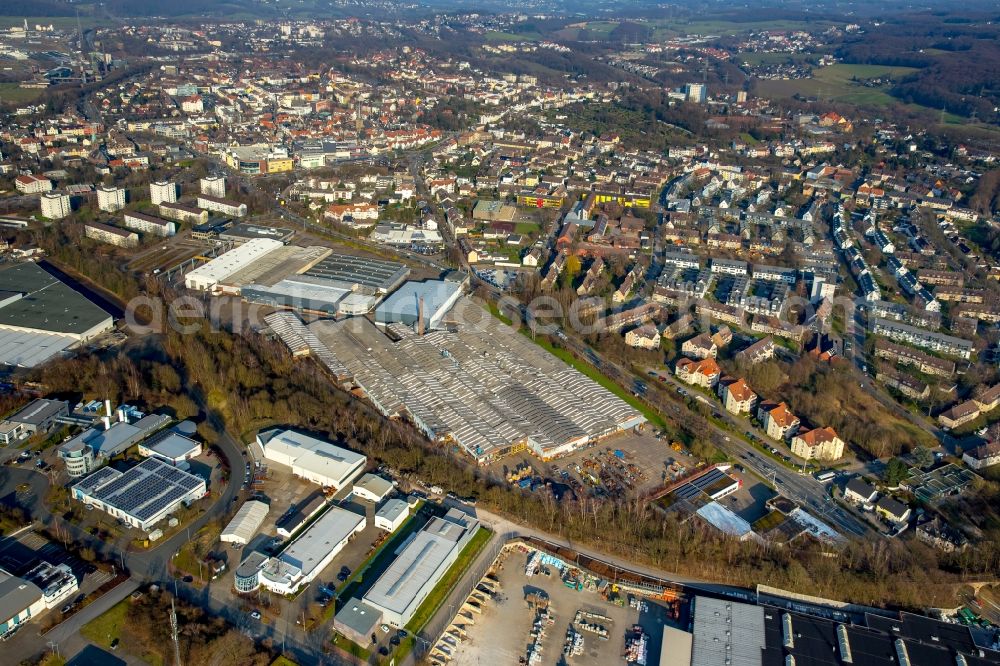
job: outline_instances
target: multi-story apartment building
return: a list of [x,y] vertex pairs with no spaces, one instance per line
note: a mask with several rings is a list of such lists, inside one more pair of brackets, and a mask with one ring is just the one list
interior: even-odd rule
[[97,198],[98,208],[102,211],[112,213],[124,209],[126,201],[126,194],[125,189],[106,186],[97,187]]
[[175,183],[167,181],[157,181],[150,184],[150,192],[151,202],[155,205],[159,205],[162,203],[176,203],[178,199],[178,189]]
[[139,241],[138,234],[134,232],[101,223],[93,222],[85,224],[85,237],[121,247],[129,248],[133,248],[137,246]]
[[70,196],[61,192],[51,191],[46,191],[40,198],[40,207],[42,216],[49,219],[61,219],[67,217],[72,212]]
[[943,334],[929,331],[886,319],[875,318],[873,322],[873,330],[876,335],[882,335],[894,340],[911,344],[938,352],[966,359],[970,359],[974,346],[972,341]]
[[806,431],[800,431],[791,439],[791,449],[794,454],[807,460],[815,459],[820,460],[836,460],[843,456],[844,443],[830,426]]

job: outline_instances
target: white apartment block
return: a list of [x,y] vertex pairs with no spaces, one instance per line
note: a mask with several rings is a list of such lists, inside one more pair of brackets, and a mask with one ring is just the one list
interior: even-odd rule
[[176,225],[174,222],[134,212],[127,212],[124,216],[124,226],[132,230],[153,235],[164,237],[173,236],[176,232]]
[[213,197],[224,198],[226,191],[226,180],[224,176],[219,175],[217,176],[210,176],[200,179],[199,183],[201,193]]
[[61,219],[67,217],[72,211],[70,198],[67,194],[51,191],[44,193],[40,198],[41,213],[43,217],[50,219]]
[[236,217],[244,217],[247,213],[247,205],[230,200],[209,195],[204,194],[198,196],[197,201],[198,207],[212,212],[217,212],[226,215]]
[[712,273],[717,273],[738,276],[748,276],[748,262],[732,260],[712,258],[710,269]]
[[97,187],[97,197],[98,207],[101,211],[108,212],[116,212],[123,209],[125,205],[126,194],[124,189],[104,186]]
[[957,356],[964,359],[970,359],[974,346],[972,341],[907,325],[899,322],[875,317],[873,325],[873,332],[877,335],[882,335],[896,341],[903,342],[942,353]]
[[157,181],[150,184],[150,195],[152,204],[157,205],[164,203],[176,203],[178,199],[178,189],[176,184],[168,181]]

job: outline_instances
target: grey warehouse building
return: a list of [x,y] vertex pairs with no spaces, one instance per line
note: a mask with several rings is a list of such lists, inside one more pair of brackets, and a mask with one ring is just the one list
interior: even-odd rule
[[459,283],[446,280],[428,280],[423,282],[409,281],[383,302],[375,311],[375,321],[377,325],[384,326],[388,324],[398,323],[408,326],[417,326],[422,301],[423,305],[424,326],[428,330],[440,329],[444,317],[462,295],[462,289]]
[[94,338],[112,329],[113,316],[36,264],[25,262],[0,269],[0,364],[27,367],[38,365],[66,349]]
[[0,443],[8,445],[19,439],[31,436],[38,432],[46,432],[50,429],[57,418],[68,415],[68,403],[64,401],[43,399],[36,399],[4,421],[0,423]]

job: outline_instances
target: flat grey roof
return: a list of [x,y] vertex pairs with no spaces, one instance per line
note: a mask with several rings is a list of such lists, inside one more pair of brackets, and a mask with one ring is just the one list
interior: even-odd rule
[[8,419],[13,422],[35,425],[43,423],[62,411],[68,411],[68,404],[64,401],[43,399],[39,398],[30,403]]
[[405,324],[413,324],[417,319],[420,299],[424,300],[424,313],[425,321],[428,325],[438,312],[461,287],[459,284],[442,280],[428,280],[423,282],[410,281],[386,299],[380,306],[376,308],[375,319],[377,323],[388,323],[401,322]]
[[430,584],[435,574],[443,565],[454,549],[458,548],[458,543],[426,531],[420,531],[392,563],[364,596],[364,600],[401,614],[409,607],[426,585]]
[[0,569],[0,608],[3,608],[5,617],[11,617],[25,609],[42,597],[42,590],[36,585],[28,581],[11,575]]
[[393,522],[401,515],[407,512],[409,507],[408,503],[404,500],[400,499],[389,499],[381,506],[375,514],[377,518],[385,518]]
[[760,666],[762,662],[762,652],[766,644],[765,639],[764,609],[758,606],[700,596],[695,598],[694,609],[693,644],[691,666],[719,666],[725,664],[732,666]]
[[322,278],[347,285],[358,285],[386,292],[390,291],[402,282],[409,275],[410,269],[401,263],[373,258],[334,253],[323,260],[304,274],[318,278]]
[[280,561],[299,568],[304,576],[308,576],[313,569],[326,557],[333,547],[355,532],[359,524],[365,522],[365,516],[335,506],[332,507],[305,531],[294,540],[278,557]]
[[335,625],[346,627],[362,636],[367,636],[372,633],[376,625],[381,621],[382,613],[378,610],[358,599],[353,598],[335,615]]
[[0,269],[0,291],[22,293],[22,297],[0,308],[0,326],[19,327],[54,333],[78,335],[85,333],[103,322],[111,323],[112,316],[82,295],[34,263],[26,262]]
[[361,488],[375,495],[382,497],[393,489],[393,483],[379,476],[369,473],[365,473],[354,485],[355,488]]
[[183,456],[199,445],[199,443],[172,430],[165,430],[154,435],[141,444],[143,446],[162,456],[173,459]]

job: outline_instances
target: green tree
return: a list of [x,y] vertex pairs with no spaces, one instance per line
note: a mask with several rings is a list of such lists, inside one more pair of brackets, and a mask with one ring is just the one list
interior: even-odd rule
[[884,476],[885,483],[890,487],[895,487],[909,475],[909,467],[902,459],[895,457],[887,463]]
[[914,460],[917,466],[922,469],[928,469],[934,462],[934,454],[929,448],[922,446],[917,446],[912,452]]

